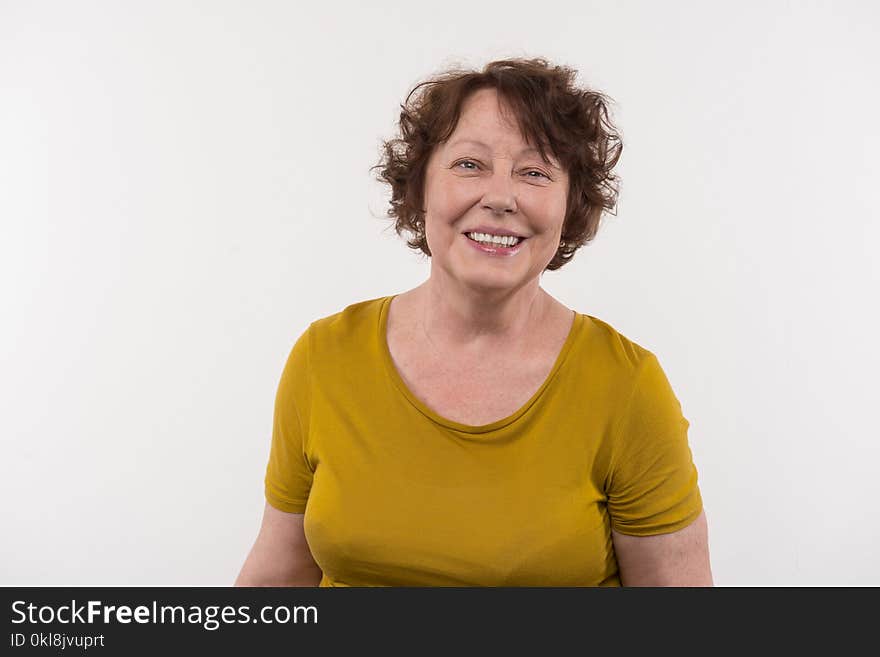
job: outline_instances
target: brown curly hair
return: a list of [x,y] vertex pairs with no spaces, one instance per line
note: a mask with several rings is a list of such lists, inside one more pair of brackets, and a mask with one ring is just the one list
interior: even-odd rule
[[579,248],[595,237],[603,210],[616,211],[619,177],[611,173],[622,152],[621,136],[608,118],[609,97],[599,92],[574,86],[577,70],[563,66],[552,66],[543,58],[497,60],[487,64],[481,72],[459,68],[450,69],[416,85],[410,92],[401,108],[399,123],[400,137],[382,142],[382,159],[369,170],[380,168],[378,180],[390,184],[392,195],[387,216],[396,220],[394,226],[399,237],[406,231],[413,236],[406,241],[409,247],[431,256],[425,234],[424,186],[427,164],[435,145],[446,141],[456,128],[464,101],[475,91],[485,88],[495,88],[502,103],[512,110],[523,138],[539,152],[546,162],[549,149],[569,175],[569,188],[560,246],[545,270],[556,270],[568,262]]

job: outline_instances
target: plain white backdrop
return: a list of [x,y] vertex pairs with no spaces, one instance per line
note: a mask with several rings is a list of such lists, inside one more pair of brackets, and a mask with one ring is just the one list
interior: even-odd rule
[[560,271],[543,274],[542,285],[567,306],[604,320],[658,356],[683,406],[709,523],[713,571],[717,585],[880,585],[880,433],[878,429],[880,132],[877,72],[880,11],[876,2],[653,2],[249,2],[0,2],[0,585],[231,585],[259,529],[276,385],[292,343],[310,322],[354,303],[411,289],[427,277],[430,261],[407,249],[384,216],[390,194],[368,169],[378,162],[380,141],[394,136],[400,105],[413,85],[450,66],[480,67],[495,58],[540,56],[579,70],[579,82],[609,94],[624,143],[618,213],[606,216],[597,238]]

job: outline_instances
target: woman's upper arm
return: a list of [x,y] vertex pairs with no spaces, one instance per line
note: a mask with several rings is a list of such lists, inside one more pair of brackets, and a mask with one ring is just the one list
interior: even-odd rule
[[612,529],[612,539],[623,586],[713,586],[709,555],[706,513],[702,511],[691,524],[680,530],[671,533],[648,536],[633,536],[620,533]]
[[236,586],[317,586],[320,582],[322,573],[313,558],[305,536],[304,527],[304,514],[281,511],[266,502],[260,531],[235,583]]

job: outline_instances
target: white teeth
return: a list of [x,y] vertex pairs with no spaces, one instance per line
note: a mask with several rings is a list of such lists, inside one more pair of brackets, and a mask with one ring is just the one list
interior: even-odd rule
[[492,245],[507,247],[517,244],[520,240],[520,238],[512,236],[496,236],[480,233],[472,232],[467,234],[468,237],[475,241]]

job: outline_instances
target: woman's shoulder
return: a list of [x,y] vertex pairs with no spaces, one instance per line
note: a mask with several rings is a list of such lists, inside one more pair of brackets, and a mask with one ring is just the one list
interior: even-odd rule
[[617,328],[609,322],[592,315],[584,313],[590,347],[590,358],[598,359],[611,370],[623,371],[630,374],[635,372],[646,359],[655,358],[653,352]]
[[348,363],[350,359],[374,356],[381,352],[381,344],[378,339],[380,315],[384,302],[391,297],[383,296],[354,302],[330,314],[320,316],[309,324],[307,331],[310,348],[318,358],[334,367],[341,363]]
[[389,297],[383,296],[354,302],[331,314],[321,316],[311,322],[310,328],[313,332],[324,333],[344,332],[367,325],[378,316],[382,303]]
[[[633,397],[634,391],[638,391],[638,400],[646,409],[673,408],[677,402],[662,364],[655,353],[608,322],[591,315],[584,315],[589,327],[587,345],[583,359],[585,376],[598,378],[606,382],[606,389],[622,403]],[[609,401],[609,406],[620,411],[620,407]]]
[[320,316],[309,323],[298,339],[294,348],[295,353],[307,354],[310,369],[314,376],[318,371],[334,378],[344,372],[349,374],[375,365],[376,357],[381,354],[381,344],[378,339],[378,322],[382,304],[388,297],[377,297],[352,303],[337,311]]

